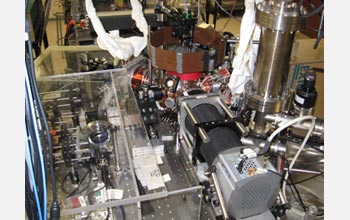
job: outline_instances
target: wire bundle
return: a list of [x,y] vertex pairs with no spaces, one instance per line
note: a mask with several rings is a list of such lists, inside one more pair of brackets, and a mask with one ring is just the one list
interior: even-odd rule
[[[49,156],[49,160],[53,198],[50,213],[51,214],[50,219],[55,220],[60,218],[60,211],[59,204],[57,200],[56,182],[55,182],[53,162],[52,146],[52,142],[47,121],[36,83],[33,58],[33,50],[31,40],[30,42],[28,32],[29,26],[27,22],[26,29],[27,29],[25,43],[26,43],[25,54],[25,62],[26,66],[25,77],[25,111],[26,137],[25,150],[26,154],[25,161],[25,204],[27,217],[31,220],[32,219],[47,220],[47,208],[48,203],[47,192],[46,165],[47,155]],[[46,150],[48,146],[49,154]]]

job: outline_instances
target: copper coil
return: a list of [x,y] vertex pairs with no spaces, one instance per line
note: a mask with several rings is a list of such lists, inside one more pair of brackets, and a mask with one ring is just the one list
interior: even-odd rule
[[139,85],[142,86],[144,84],[149,84],[149,76],[147,71],[147,67],[145,67],[141,66],[136,69],[132,77],[131,81],[131,85],[134,91]]

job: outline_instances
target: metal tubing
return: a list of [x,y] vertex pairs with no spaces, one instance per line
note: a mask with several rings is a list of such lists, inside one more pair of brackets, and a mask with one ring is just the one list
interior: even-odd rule
[[65,90],[60,90],[52,91],[44,92],[40,92],[40,95],[48,94],[59,93],[65,93],[70,91],[72,91],[67,89]]
[[233,119],[234,117],[233,113],[231,111],[223,101],[222,99],[218,98],[218,102],[221,107],[230,118]]
[[[236,44],[236,43],[240,43],[240,39],[239,38],[236,38],[232,39],[227,39],[227,43]],[[253,44],[259,44],[259,41],[257,40],[253,40]]]
[[254,126],[252,130],[252,132],[256,135],[254,136],[261,137],[265,137],[268,132],[268,127],[266,127],[266,121],[264,120],[265,114],[261,112],[257,111],[255,114],[254,121]]
[[192,146],[186,134],[184,132],[182,135],[183,139],[186,143],[188,146],[189,147],[191,147]]
[[284,197],[281,190],[279,190],[279,194],[278,194],[282,204],[286,204],[287,202],[286,198]]
[[245,137],[249,135],[249,131],[241,122],[237,121],[235,121],[235,124],[236,126],[239,130],[240,131],[242,136]]
[[[53,149],[58,149],[62,148],[62,145],[56,145],[56,147],[55,145]],[[90,143],[86,142],[80,142],[80,146],[84,145],[88,145]],[[76,146],[76,144],[71,144],[68,146]]]
[[79,98],[77,97],[74,97],[70,98],[65,98],[51,99],[47,99],[43,100],[43,103],[49,102],[60,101],[66,101],[75,102],[79,102],[83,101]]
[[[310,170],[300,169],[296,169],[294,168],[289,171],[294,172],[304,173],[311,174],[320,174],[323,172]],[[289,168],[284,168],[285,171],[289,170],[287,169]]]
[[[197,118],[192,111],[186,102],[183,103],[184,108],[192,121],[194,124],[198,124],[199,122]],[[204,143],[208,143],[210,142],[210,138],[207,133],[203,128],[199,127],[198,126],[198,131],[201,138]]]
[[119,160],[119,153],[117,141],[117,137],[116,133],[117,131],[115,130],[113,131],[112,132],[113,136],[114,150],[116,161],[117,171],[118,171],[122,170],[120,169]]
[[153,193],[134,197],[122,199],[123,200],[116,200],[108,202],[91,205],[83,207],[76,208],[64,210],[61,211],[61,216],[64,216],[76,214],[84,212],[86,213],[90,211],[111,207],[115,207],[117,206],[133,204],[141,202],[147,201],[164,198],[170,196],[187,193],[192,191],[201,190],[203,186],[196,186],[188,188],[173,191],[169,192],[166,191]]
[[[295,117],[282,113],[278,113],[280,114],[269,114],[265,115],[265,120],[268,122],[279,124],[280,123],[294,119]],[[322,119],[318,118],[317,120],[316,118],[316,123],[314,129],[312,133],[312,135],[320,137],[323,137],[324,133],[324,123]],[[293,123],[292,128],[298,129],[307,130],[310,128],[311,124],[311,122],[309,121],[305,121],[300,123],[294,124]]]
[[[235,121],[235,124],[237,128],[238,128],[242,135],[244,137],[248,136],[249,132],[249,130],[245,127],[244,126],[241,122],[237,121]],[[229,117],[233,119],[234,117],[231,111],[227,106],[222,99],[218,98],[218,101],[220,106],[226,113]]]
[[228,218],[228,214],[226,208],[224,204],[224,200],[222,195],[221,190],[219,186],[218,180],[216,175],[215,172],[212,172],[211,174],[214,184],[215,189],[217,193],[221,209],[222,209],[223,216],[224,220],[230,219]]

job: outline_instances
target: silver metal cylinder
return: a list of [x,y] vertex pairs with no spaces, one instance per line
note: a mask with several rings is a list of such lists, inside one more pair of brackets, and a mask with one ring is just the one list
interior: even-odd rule
[[257,5],[256,16],[256,23],[261,26],[261,34],[256,66],[254,72],[254,80],[248,87],[248,105],[259,112],[268,113],[279,113],[282,109],[284,100],[288,97],[288,89],[286,85],[289,69],[289,61],[295,35],[295,31],[299,30],[303,22],[295,3],[289,0],[267,0]]
[[225,220],[229,219],[229,218],[226,207],[224,203],[224,199],[220,188],[218,179],[216,173],[212,172],[211,174],[215,189],[216,190],[220,205],[223,215],[223,219]]
[[[265,117],[266,122],[270,122],[276,124],[282,123],[287,121],[295,119],[296,117],[288,115],[283,113],[278,113],[280,114],[266,114]],[[324,139],[324,120],[321,118],[317,118],[316,121],[316,123],[312,132],[312,135],[318,137],[322,139]],[[311,122],[309,121],[305,121],[291,125],[292,128],[295,129],[307,131],[309,128],[310,130]]]
[[257,64],[254,73],[254,82],[253,86],[256,91],[257,95],[265,99],[274,98],[280,98],[285,91],[285,87],[288,74],[289,64],[289,60],[293,43],[295,33],[274,31],[272,30],[263,28],[261,32],[261,43],[259,46],[259,52],[257,60]]

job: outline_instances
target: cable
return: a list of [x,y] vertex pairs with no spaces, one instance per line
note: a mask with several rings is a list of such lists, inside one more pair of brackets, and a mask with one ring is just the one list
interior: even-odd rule
[[231,15],[233,16],[228,18],[230,19],[227,19],[226,23],[224,25],[221,29],[220,32],[221,32],[225,29],[231,18],[235,18],[234,17],[232,14],[237,2],[237,0],[233,0],[233,4],[230,12],[230,16]]
[[[283,176],[286,176],[272,170],[268,169],[268,171],[277,175],[281,177],[282,182],[285,183],[285,182],[289,184],[287,184],[290,188],[290,192],[291,190],[292,195],[296,201],[300,200],[299,201],[302,206],[305,212],[306,210],[306,208],[303,202],[299,192],[295,185],[295,184],[291,178],[290,177],[290,182]],[[293,190],[294,187],[295,192],[296,190],[297,196],[295,194]]]
[[99,191],[107,187],[105,185],[95,190],[88,193],[88,198],[94,193]]
[[[42,201],[43,199],[43,187],[42,174],[40,170],[41,166],[40,167],[39,149],[36,147],[31,147],[34,148],[29,150],[31,150],[32,160],[34,162],[32,165],[34,173],[34,177],[37,182],[37,188],[39,196],[39,200]],[[29,103],[28,91],[26,91],[25,102],[25,121],[28,134],[29,139],[27,140],[30,142],[30,146],[38,146],[37,143],[37,139],[33,137],[35,137],[35,135],[33,126],[33,117],[31,116],[31,112],[30,108]]]
[[318,47],[319,41],[320,43],[322,36],[323,38],[323,33],[322,28],[324,20],[324,11],[323,9],[322,14],[320,24],[319,26],[317,38],[313,48],[315,49]]
[[214,0],[220,9],[224,12],[226,13],[224,14],[226,14],[230,17],[234,18],[234,16],[227,11],[221,6],[217,0]]
[[[291,184],[289,185],[292,186],[296,192],[298,197],[298,199],[301,205],[305,212],[307,211],[306,207],[302,199],[299,191],[295,185],[291,174],[290,175],[290,171],[288,168],[286,175],[287,175],[288,173]],[[294,196],[295,198],[295,195]]]
[[[26,151],[25,149],[26,157],[26,162],[28,166],[29,174],[32,183],[34,195],[35,197],[37,207],[39,218],[39,220],[43,220],[43,218],[40,201],[39,202],[39,197],[38,195],[36,181],[35,181],[33,168],[31,165],[32,163],[31,158],[30,151],[27,140],[26,142]],[[28,137],[27,135],[26,140]]]
[[39,218],[37,209],[35,205],[35,196],[33,192],[32,193],[31,185],[28,172],[29,172],[28,164],[26,162],[25,164],[25,205],[26,213],[29,219],[37,219]]
[[320,6],[313,11],[309,13],[304,15],[302,14],[301,16],[305,18],[308,18],[316,14],[321,10],[324,8],[324,4],[323,2]]
[[90,211],[85,219],[88,220],[90,218],[92,211]]
[[110,215],[111,210],[110,209],[108,206],[107,211],[107,215],[105,220],[108,220]]
[[[292,125],[305,120],[313,120],[313,124],[315,124],[315,117],[310,115],[306,115],[308,116],[302,116],[288,121],[282,122],[278,129],[275,130],[268,138],[264,146],[263,153],[261,154],[264,154],[268,152],[270,145],[275,136],[281,132],[283,130]],[[311,131],[312,131],[314,125],[310,127],[312,128]],[[304,140],[305,142],[305,139]]]
[[[72,192],[68,193],[67,192],[68,196],[68,197],[78,194],[84,191],[89,188],[90,184],[91,186],[92,177],[92,173],[90,168],[86,168],[88,169],[86,173],[84,175],[79,182],[79,183],[76,189],[75,188]],[[80,189],[80,187],[83,183],[88,175],[89,175],[89,179],[88,182],[84,188]],[[67,174],[65,177],[66,180],[66,176],[68,176]]]
[[[324,15],[324,2],[322,2],[322,3],[318,8],[314,9],[316,7],[309,1],[308,0],[308,4],[315,10],[305,15],[302,14],[301,16],[307,18],[312,16],[318,13],[319,13],[320,10],[322,10],[322,13],[320,23],[318,30],[316,29],[315,29],[306,23],[307,28],[318,33],[317,36],[315,43],[313,48],[315,49],[317,48],[320,41],[323,36],[322,25],[323,27]],[[301,7],[304,1],[305,0],[299,0],[298,5],[297,7],[299,11],[301,11]]]
[[[300,180],[296,182],[294,182],[294,185],[301,184],[302,183],[313,179],[324,174],[322,171],[321,173],[314,175],[310,177],[306,178],[302,180]],[[290,183],[287,184],[290,185]]]
[[[27,73],[27,77],[31,77],[33,83],[32,84],[32,89],[33,87],[35,97],[37,101],[37,107],[39,107],[39,112],[42,118],[48,139],[49,153],[49,159],[50,163],[49,164],[51,177],[52,191],[53,195],[50,213],[51,217],[50,218],[51,220],[55,220],[60,218],[60,210],[59,203],[57,197],[57,191],[55,178],[54,173],[53,149],[53,146],[50,132],[46,118],[45,112],[41,101],[37,86],[36,84],[34,66],[33,59],[34,61],[31,42],[30,40],[26,40],[27,43],[30,62],[30,68]],[[44,208],[45,212],[44,215],[44,219],[46,220],[46,216],[47,210],[46,206],[47,202],[46,193],[47,195],[46,188],[46,176],[44,172],[43,174],[44,188],[45,193],[44,194],[44,204],[45,204]],[[45,166],[44,167],[43,161],[41,161],[42,163],[43,171]],[[28,31],[27,33],[26,31],[27,38],[29,39]],[[26,80],[27,84],[29,85],[28,80]],[[29,76],[28,74],[29,71]]]
[[[305,120],[312,120],[311,125],[299,149],[292,160],[288,169],[291,170],[296,160],[305,146],[314,128],[316,121],[316,117],[309,115],[305,116],[304,116],[293,119],[282,123],[279,128],[274,131],[269,137],[267,140],[263,150],[263,154],[265,154],[269,149],[271,143],[275,136],[281,132],[281,131],[294,124]],[[285,180],[282,185],[282,193],[287,202],[286,191],[286,182]],[[289,173],[287,172],[285,176],[286,181],[288,178],[289,174]]]
[[[69,197],[80,193],[86,190],[90,186],[92,179],[91,173],[88,173],[87,172],[79,183],[78,187],[72,191],[69,195]],[[89,178],[88,182],[89,181],[84,188],[83,188],[79,190],[80,187],[88,175],[89,174]]]
[[[43,210],[42,210],[44,217],[43,215],[44,220],[48,219],[46,217],[47,210],[46,206],[47,202],[47,195],[46,180],[46,176],[44,167],[45,167],[43,159],[42,150],[41,152],[42,147],[40,142],[40,138],[38,132],[38,124],[34,122],[33,124],[34,128],[35,137],[37,141],[37,146],[39,150],[39,157],[42,174],[43,188]],[[26,92],[26,97],[29,103],[28,103],[30,107],[31,113],[30,111],[31,115],[32,118],[36,118],[36,114],[34,111],[35,106],[33,102],[34,101],[34,97],[33,99],[31,92],[29,92],[30,85],[28,77],[28,73],[27,71],[27,75],[25,78],[25,83],[27,94]]]
[[[292,185],[288,185],[292,194],[292,195],[296,202],[299,201],[300,203],[301,205],[301,203],[297,197],[294,192],[295,188],[294,191]],[[303,209],[305,210],[304,207]]]
[[46,0],[44,4],[44,10],[42,14],[40,15],[42,15],[42,19],[43,21],[42,26],[41,28],[42,32],[39,39],[39,47],[41,47],[41,43],[45,35],[46,31],[47,24],[49,19],[49,15],[51,6],[51,0]]
[[[310,117],[304,116],[305,117],[300,117],[290,121],[284,124],[286,125],[281,127],[282,129],[279,130],[282,130],[286,127],[295,123],[299,121],[297,119],[303,120],[310,119],[312,120],[311,125],[299,149],[292,160],[288,168],[288,172],[286,173],[285,178],[287,180],[289,176],[289,171],[292,170],[296,160],[299,156],[305,146],[307,141],[309,138],[310,137],[315,125],[316,119],[314,116],[308,116]],[[286,182],[283,182],[282,187],[282,193],[283,195],[286,199],[287,201],[286,192]],[[278,130],[280,129],[277,129],[276,131]]]

